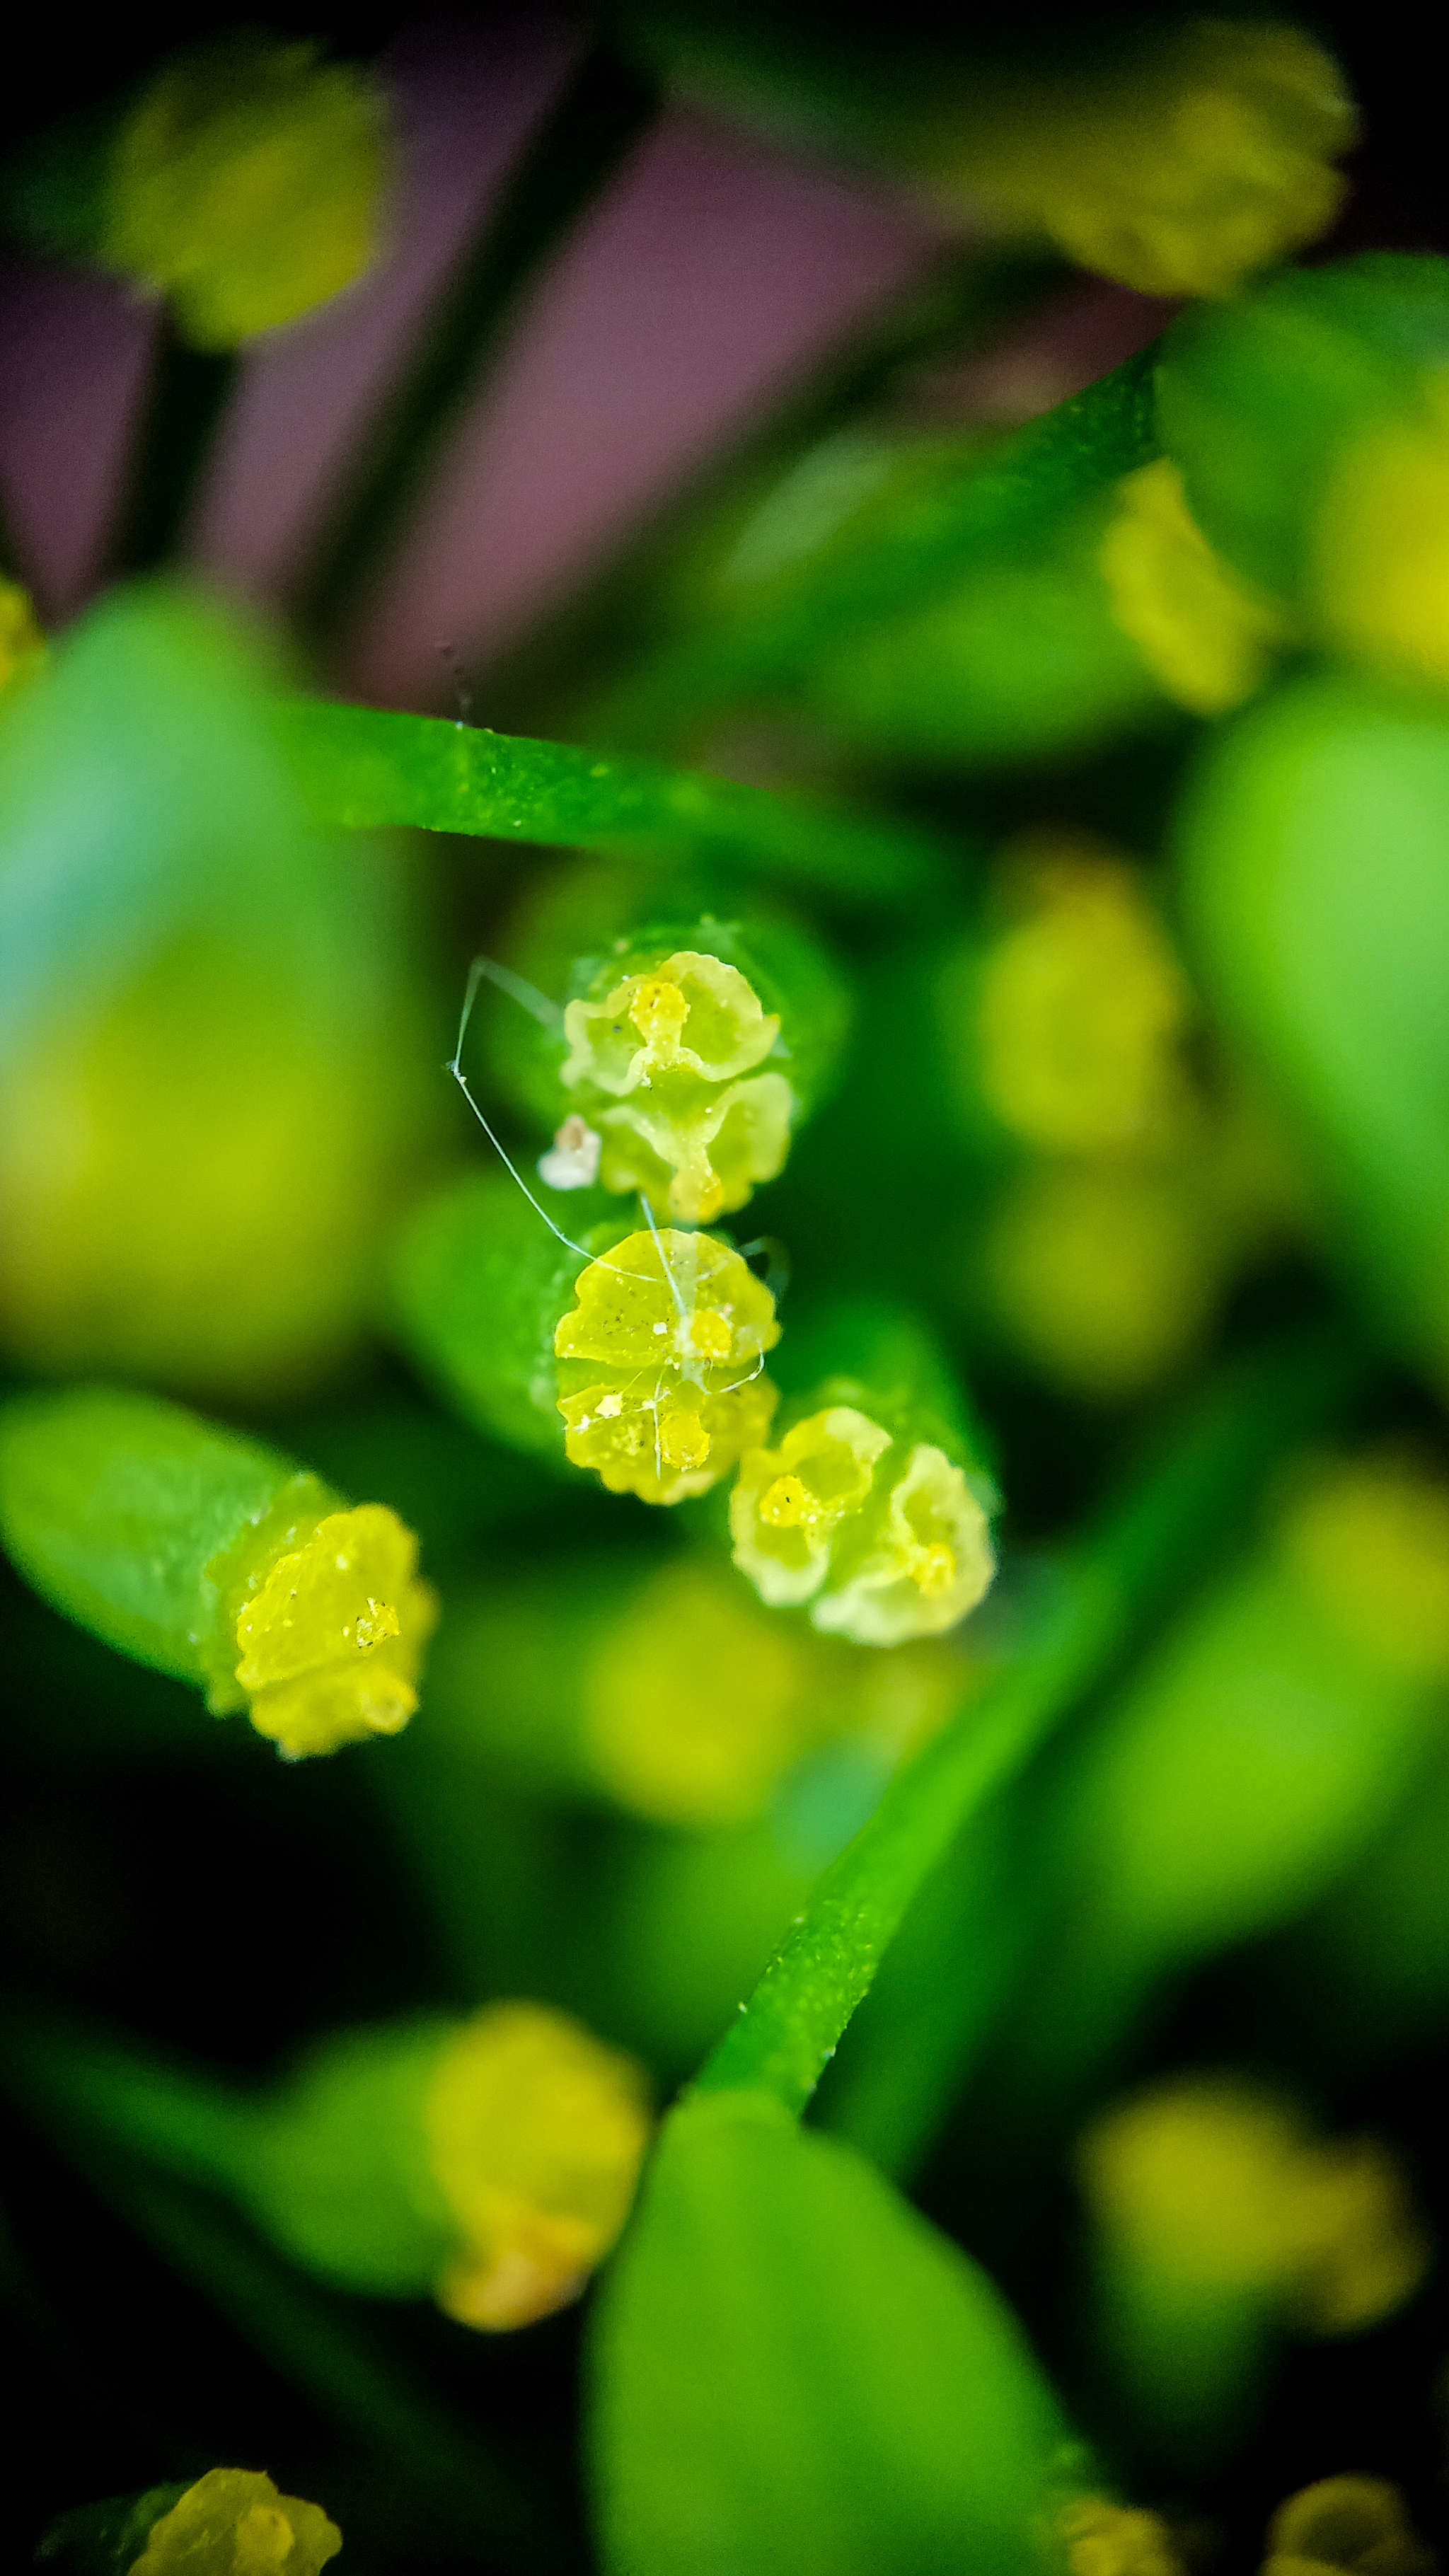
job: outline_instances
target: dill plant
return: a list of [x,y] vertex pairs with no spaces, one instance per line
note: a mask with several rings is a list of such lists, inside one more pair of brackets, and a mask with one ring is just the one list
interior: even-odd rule
[[[1272,16],[1089,11],[939,37],[923,15],[652,3],[602,12],[436,297],[265,619],[187,572],[186,531],[273,332],[304,367],[385,288],[405,163],[385,54],[251,30],[124,55],[113,80],[37,102],[0,162],[0,215],[25,256],[92,267],[150,310],[152,369],[87,605],[56,618],[18,537],[0,539],[0,1515],[18,1813],[52,1815],[0,2037],[17,2137],[0,2249],[35,2415],[25,2544],[75,2576],[315,2576],[344,2543],[360,2565],[674,2576],[1185,2576],[1203,2564],[1424,2576],[1434,2217],[1413,2073],[1449,2014],[1449,1467],[1449,1012],[1449,263],[1432,253],[1340,252],[1355,53]],[[934,226],[932,273],[745,433],[445,714],[352,701],[346,652],[460,421],[655,142],[702,108],[741,150],[825,154]],[[1005,427],[951,409],[961,365],[1028,340],[1086,277],[1149,296],[1135,353]]]

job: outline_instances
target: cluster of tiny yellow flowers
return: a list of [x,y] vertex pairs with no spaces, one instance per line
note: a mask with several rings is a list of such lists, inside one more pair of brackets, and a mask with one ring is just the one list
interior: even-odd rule
[[237,1687],[245,1694],[254,1726],[292,1757],[328,1752],[347,1742],[400,1731],[418,1706],[417,1682],[424,1648],[436,1617],[435,1595],[417,1576],[417,1538],[388,1507],[370,1504],[330,1512],[288,1535],[294,1542],[255,1567],[234,1618]]
[[568,1458],[597,1472],[608,1489],[666,1505],[708,1490],[766,1435],[777,1392],[762,1374],[764,1355],[780,1338],[772,1296],[734,1249],[708,1236],[668,1229],[634,1233],[588,1266],[577,1280],[574,1305],[557,1326],[554,1343]]
[[1166,2526],[1157,2515],[1096,2496],[1075,2497],[1058,2516],[1057,2531],[1069,2576],[1182,2576],[1181,2564]]
[[676,1219],[704,1223],[745,1204],[756,1184],[775,1176],[784,1164],[797,1099],[784,1073],[758,1070],[780,1043],[780,1019],[765,1013],[750,983],[735,967],[701,951],[681,950],[621,979],[599,998],[571,1001],[564,1015],[569,1051],[560,1078],[600,1142],[599,1179],[611,1191],[641,1190]]
[[615,2240],[631,2205],[651,2125],[644,2076],[633,2060],[606,2048],[565,2015],[529,2003],[494,2004],[473,2016],[445,2045],[427,2091],[424,2118],[431,2170],[459,2231],[459,2245],[438,2287],[439,2302],[450,2315],[473,2328],[501,2332],[533,2322],[573,2300]]
[[1343,198],[1344,183],[1333,162],[1355,140],[1355,114],[1333,60],[1296,27],[1222,21],[1205,15],[1149,36],[1135,48],[1078,70],[981,73],[967,99],[954,99],[922,138],[922,156],[940,177],[994,206],[1008,220],[1040,229],[1082,265],[1151,295],[1219,295],[1326,229]]
[[902,1443],[858,1407],[834,1403],[796,1423],[776,1450],[758,1448],[745,1456],[730,1503],[734,1559],[772,1606],[809,1605],[812,1625],[860,1644],[888,1645],[950,1629],[985,1595],[996,1564],[986,1510],[960,1467],[932,1442]]
[[280,2493],[268,2475],[232,2468],[216,2468],[206,2473],[152,2526],[145,2548],[125,2572],[125,2576],[316,2576],[342,2547],[342,2535],[318,2505]]
[[1413,2209],[1401,2169],[1389,2149],[1371,2139],[1322,2139],[1291,2103],[1246,2082],[1197,2076],[1162,2082],[1101,2116],[1082,2142],[1080,2165],[1087,2198],[1107,2238],[1171,2278],[1276,2299],[1286,2319],[1317,2336],[1351,2333],[1391,2313],[1418,2287],[1432,2250]]

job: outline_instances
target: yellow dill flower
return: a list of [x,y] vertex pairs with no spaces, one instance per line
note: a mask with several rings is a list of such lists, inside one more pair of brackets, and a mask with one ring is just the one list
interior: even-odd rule
[[1303,2330],[1320,2336],[1355,2332],[1394,2312],[1417,2288],[1430,2262],[1430,2244],[1412,2208],[1401,2168],[1390,2150],[1372,2139],[1322,2140],[1293,2105],[1264,2090],[1231,2079],[1193,2076],[1160,2083],[1102,2115],[1083,2140],[1078,2161],[1088,2200],[1108,2237],[1169,2277],[1207,2287],[1272,2296]]
[[842,1404],[826,1407],[795,1424],[777,1450],[755,1449],[743,1458],[730,1509],[734,1559],[772,1606],[808,1604],[816,1628],[863,1645],[893,1645],[909,1638],[939,1634],[952,1627],[985,1596],[997,1567],[987,1514],[961,1468],[933,1443],[899,1440],[860,1409]]
[[698,950],[679,950],[622,979],[600,998],[570,1001],[563,1022],[570,1051],[559,1076],[566,1090],[587,1105],[590,1126],[601,1135],[600,1180],[613,1191],[643,1190],[676,1217],[702,1223],[745,1204],[757,1182],[774,1177],[783,1166],[798,1102],[785,1075],[755,1071],[780,1040],[780,1018],[764,1011],[749,981],[736,967]]
[[1179,467],[1164,457],[1124,478],[1117,488],[1115,511],[1102,537],[1098,558],[1116,625],[1132,639],[1159,685],[1170,698],[1196,714],[1214,717],[1242,703],[1260,687],[1287,632],[1281,613],[1240,578],[1209,545],[1189,513]]
[[1417,2537],[1398,2488],[1383,2479],[1353,2475],[1324,2478],[1297,2492],[1278,2507],[1269,2526],[1262,2576],[1336,2576],[1336,2571],[1362,2571],[1362,2576],[1432,2576],[1438,2562]]
[[316,2504],[280,2494],[268,2475],[232,2468],[215,2468],[198,2480],[152,2526],[143,2552],[131,2562],[124,2576],[315,2576],[342,2547],[342,2534]]
[[778,1396],[762,1373],[764,1353],[780,1339],[772,1295],[733,1249],[711,1237],[670,1230],[632,1234],[583,1270],[575,1286],[575,1305],[559,1322],[553,1343],[560,1364],[558,1408],[566,1424],[566,1453],[576,1465],[594,1468],[610,1491],[635,1493],[647,1502],[670,1503],[707,1491],[764,1437]]
[[351,66],[325,63],[315,42],[284,42],[254,33],[232,33],[202,44],[162,65],[122,128],[110,171],[101,247],[103,261],[170,297],[185,335],[198,347],[227,348],[309,312],[356,278],[373,259],[383,174],[383,104],[375,85]]
[[1182,2576],[1181,2563],[1162,2518],[1139,2508],[1126,2507],[1096,2496],[1074,2498],[1059,2514],[1056,2533],[1064,2550],[1069,2576]]
[[1356,116],[1334,60],[1296,27],[1202,18],[1184,22],[1079,69],[977,75],[969,98],[954,102],[921,139],[921,155],[938,175],[984,197],[1012,221],[1040,228],[1080,264],[1144,292],[1162,295],[1219,295],[1325,230],[1341,203],[1345,185],[1332,163],[1355,140]]
[[0,692],[11,683],[36,667],[46,658],[47,646],[28,594],[19,584],[0,577]]
[[1110,1402],[1129,1398],[1169,1377],[1190,1355],[1212,1318],[1230,1251],[1206,1201],[1177,1175],[1112,1166],[1047,1166],[1025,1172],[1006,1191],[991,1215],[984,1240],[972,1247],[999,1329],[1047,1378],[1091,1399]]
[[600,1781],[628,1809],[658,1821],[699,1826],[741,1821],[759,1813],[770,1790],[806,1746],[823,1732],[822,1680],[807,1638],[762,1614],[729,1573],[709,1560],[666,1566],[640,1588],[598,1638],[580,1679],[581,1725],[585,1749]]
[[995,943],[986,960],[975,1014],[981,1087],[996,1118],[1022,1142],[1047,1151],[1086,1154],[1136,1153],[1174,1139],[1192,1106],[1182,1053],[1193,1013],[1190,987],[1155,914],[1125,864],[1087,846],[1065,843],[1030,851],[1021,872],[1026,914]]
[[280,1554],[271,1531],[266,1546],[249,1545],[250,1564],[235,1611],[236,1685],[246,1695],[253,1725],[293,1757],[330,1751],[344,1743],[401,1730],[415,1710],[423,1650],[436,1618],[436,1596],[416,1578],[417,1538],[387,1506],[367,1504],[309,1519],[305,1512]]
[[1317,516],[1309,579],[1310,597],[1324,634],[1342,653],[1440,686],[1449,681],[1449,374],[1439,371],[1425,378],[1416,415],[1381,422],[1351,441],[1333,473]]
[[475,2015],[446,2043],[429,2085],[424,2110],[431,2169],[464,2239],[437,2289],[439,2303],[460,2322],[487,2330],[507,2330],[548,2315],[575,2298],[622,2228],[632,2200],[651,2125],[642,2073],[634,2061],[601,2045],[567,2016],[530,2003],[493,2004]]
[[1414,1458],[1381,1452],[1321,1470],[1286,1509],[1277,1532],[1278,1546],[1295,1575],[1306,1585],[1328,1619],[1381,1660],[1421,1681],[1449,1680],[1449,1483]]

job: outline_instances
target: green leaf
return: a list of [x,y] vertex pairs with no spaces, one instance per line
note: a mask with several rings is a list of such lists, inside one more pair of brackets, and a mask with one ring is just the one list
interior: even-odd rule
[[916,901],[949,881],[946,852],[931,836],[904,822],[834,810],[826,805],[669,767],[642,757],[609,755],[569,745],[502,735],[454,722],[299,698],[281,710],[297,766],[319,820],[356,828],[410,826],[526,844],[587,848],[663,858],[696,852],[816,886],[845,902]]
[[770,2099],[744,2094],[690,2100],[669,2119],[634,2227],[606,2289],[594,2327],[591,2449],[604,2564],[611,2576],[969,2576],[1021,2576],[1065,2430],[1010,2312],[983,2274],[844,2145],[796,2128]]
[[1315,677],[1281,693],[1225,735],[1204,762],[1179,818],[1178,845],[1186,906],[1209,996],[1252,1055],[1316,1172],[1352,1271],[1399,1343],[1449,1383],[1449,1019],[1444,1008],[1444,959],[1449,950],[1449,880],[1443,860],[1449,825],[1449,715],[1435,705],[1346,680]]
[[725,703],[749,701],[791,685],[827,654],[837,655],[876,621],[965,589],[984,570],[1012,558],[1066,515],[1159,453],[1154,397],[1155,345],[1059,406],[983,451],[974,437],[941,455],[933,445],[897,476],[798,577],[741,606],[692,637],[675,637],[603,702],[610,731],[632,738],[673,728]]

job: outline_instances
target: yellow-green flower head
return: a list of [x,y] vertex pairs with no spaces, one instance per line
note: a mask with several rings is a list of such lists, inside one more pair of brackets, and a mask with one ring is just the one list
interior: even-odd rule
[[994,1208],[984,1238],[973,1232],[969,1259],[979,1270],[998,1330],[1047,1379],[1091,1400],[1125,1401],[1171,1377],[1192,1354],[1212,1320],[1232,1250],[1208,1198],[1182,1174],[1118,1165],[1045,1164],[1019,1174]]
[[316,43],[283,42],[257,33],[230,33],[165,63],[136,103],[120,135],[111,165],[101,247],[103,261],[169,297],[186,337],[199,347],[226,349],[309,312],[355,279],[373,259],[384,174],[384,105],[374,84],[351,66],[324,63]]
[[1219,295],[1327,229],[1341,203],[1345,184],[1332,163],[1356,137],[1354,109],[1334,60],[1295,27],[1202,18],[1182,23],[1080,69],[983,76],[926,138],[925,155],[939,175],[985,198],[1011,221],[1039,228],[1080,264],[1141,291],[1161,295]]
[[1337,2576],[1337,2571],[1349,2571],[1349,2576],[1434,2576],[1438,2561],[1419,2539],[1398,2489],[1386,2480],[1349,2474],[1320,2480],[1290,2496],[1276,2511],[1269,2526],[1262,2576]]
[[1116,624],[1131,638],[1165,695],[1197,715],[1217,716],[1242,703],[1260,687],[1287,632],[1281,611],[1242,580],[1209,545],[1188,511],[1179,468],[1164,457],[1124,478],[1117,490],[1115,509],[1102,538],[1098,557]]
[[0,577],[0,691],[45,660],[47,648],[44,635],[36,619],[30,597],[20,585]]
[[780,1042],[780,1019],[765,1012],[745,975],[724,960],[695,950],[680,950],[620,979],[598,999],[575,999],[566,1007],[564,1025],[570,1052],[561,1070],[561,1081],[603,1140],[598,1177],[614,1191],[644,1190],[685,1221],[704,1222],[744,1205],[758,1182],[774,1177],[784,1165],[797,1100],[784,1073],[756,1071]]
[[487,2007],[462,2026],[444,2047],[427,2093],[425,2121],[432,2169],[463,2240],[437,2290],[440,2304],[463,2324],[495,2332],[526,2325],[571,2302],[614,2241],[629,2211],[651,2126],[643,2072],[632,2059],[604,2047],[569,2017],[541,2006],[510,2002]]
[[772,1606],[810,1605],[811,1622],[819,1629],[867,1645],[893,1645],[912,1637],[942,1633],[974,1608],[989,1587],[997,1565],[987,1515],[960,1468],[932,1443],[905,1444],[858,1408],[838,1403],[796,1422],[775,1451],[756,1447],[744,1457],[730,1503],[734,1559]]
[[1449,1679],[1449,1482],[1420,1459],[1388,1452],[1335,1463],[1311,1476],[1284,1512],[1276,1537],[1281,1554],[1328,1619],[1379,1660],[1415,1679],[1436,1683]]
[[1063,2550],[1068,2576],[1182,2576],[1182,2564],[1165,2523],[1155,2514],[1096,2496],[1075,2497],[1058,2515],[1056,2533]]
[[286,1530],[282,1550],[256,1552],[235,1614],[236,1684],[245,1693],[253,1725],[291,1757],[330,1752],[346,1742],[399,1732],[414,1712],[423,1650],[436,1618],[435,1595],[417,1579],[417,1538],[388,1507],[375,1503],[329,1513]]
[[1432,2258],[1430,2244],[1414,2212],[1401,2168],[1390,2150],[1372,2139],[1321,2140],[1295,2106],[1262,2088],[1224,2078],[1194,2076],[1162,2082],[1102,2115],[1082,2141],[1079,2164],[1087,2199],[1106,2237],[1147,2265],[1181,2282],[1272,2297],[1302,2330],[1323,2336],[1355,2332],[1394,2312],[1415,2290]]
[[281,2494],[267,2474],[220,2467],[206,2473],[152,2526],[145,2548],[128,2566],[124,2576],[315,2576],[342,2547],[342,2534],[317,2505]]
[[1416,399],[1400,416],[1379,422],[1350,441],[1332,474],[1316,515],[1309,569],[1309,598],[1326,641],[1355,660],[1442,687],[1449,683],[1449,373],[1437,369],[1424,376]]
[[773,1298],[736,1251],[708,1236],[668,1230],[632,1234],[588,1266],[577,1280],[574,1306],[558,1323],[554,1345],[560,1365],[558,1408],[566,1424],[566,1453],[575,1464],[594,1469],[609,1489],[665,1505],[708,1490],[766,1433],[778,1395],[762,1372],[764,1354],[780,1339]]
[[1192,1017],[1192,994],[1164,931],[1128,866],[1086,843],[1044,843],[1025,853],[1019,877],[1024,916],[997,941],[986,959],[977,1012],[980,1082],[990,1108],[1003,1126],[1027,1145],[1057,1153],[1109,1155],[1140,1154],[1176,1140],[1192,1107],[1183,1052]]

